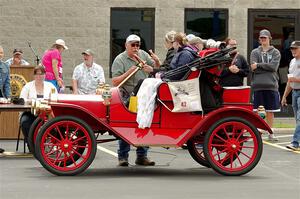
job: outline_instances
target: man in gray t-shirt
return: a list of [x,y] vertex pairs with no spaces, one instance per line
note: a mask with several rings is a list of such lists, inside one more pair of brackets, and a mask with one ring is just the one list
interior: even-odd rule
[[[141,41],[140,37],[136,35],[132,34],[127,37],[125,45],[126,50],[117,56],[113,62],[112,67],[112,82],[113,86],[119,86],[122,81],[126,79],[136,69],[139,62],[134,55],[140,56],[139,57],[146,62],[143,65],[141,70],[139,70],[130,78],[124,83],[120,87],[127,95],[128,98],[139,81],[144,79],[148,77],[149,73],[153,72],[153,66],[159,67],[159,61],[154,61],[147,52],[140,49]],[[128,154],[130,150],[130,145],[126,142],[122,140],[119,140],[119,148],[118,152],[119,166],[128,166]],[[137,147],[136,154],[137,152],[137,158],[135,162],[137,165],[150,166],[155,165],[155,162],[148,160],[147,155],[148,147]]]

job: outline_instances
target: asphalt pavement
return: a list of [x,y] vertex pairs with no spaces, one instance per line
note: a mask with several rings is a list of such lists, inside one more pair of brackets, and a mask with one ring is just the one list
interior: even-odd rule
[[[289,143],[292,133],[285,132],[277,134],[279,142],[270,142],[266,140],[267,136],[263,135],[264,143],[264,148],[262,158],[256,167],[250,172],[243,176],[234,177],[222,176],[218,174],[211,169],[199,165],[191,158],[187,150],[179,149],[150,148],[149,157],[157,162],[157,166],[151,167],[140,167],[134,165],[135,156],[134,151],[130,151],[130,167],[126,168],[121,168],[117,166],[117,158],[114,156],[117,149],[117,142],[106,143],[99,145],[96,157],[92,164],[86,171],[79,175],[70,177],[60,176],[56,176],[45,170],[37,160],[29,156],[16,156],[0,157],[0,198],[3,199],[52,199],[69,198],[80,199],[103,198],[107,199],[111,198],[134,199],[132,198],[151,199],[156,198],[165,199],[170,198],[174,199],[195,198],[210,198],[214,199],[219,198],[241,198],[245,199],[262,198],[267,199],[300,198],[300,152],[293,152],[285,148],[285,145]],[[9,151],[15,151],[15,141],[10,141],[0,140],[0,146]]]

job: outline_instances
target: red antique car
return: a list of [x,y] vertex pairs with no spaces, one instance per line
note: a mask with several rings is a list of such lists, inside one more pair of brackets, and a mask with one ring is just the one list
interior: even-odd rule
[[[51,95],[49,100],[41,104],[33,103],[32,111],[40,115],[32,126],[29,139],[31,144],[31,148],[35,150],[35,155],[45,169],[56,175],[76,175],[87,169],[95,157],[97,149],[97,144],[116,140],[100,138],[103,133],[108,132],[117,139],[122,139],[131,145],[136,146],[165,147],[180,147],[186,143],[190,154],[195,161],[204,166],[212,168],[220,174],[233,176],[246,174],[256,166],[262,156],[262,138],[257,128],[273,133],[265,121],[252,111],[252,106],[249,100],[250,96],[248,87],[224,89],[223,102],[219,107],[212,110],[200,112],[187,112],[175,113],[168,110],[164,105],[172,108],[173,104],[172,99],[167,83],[165,82],[159,86],[152,124],[150,128],[140,129],[136,121],[136,113],[129,111],[122,101],[119,88],[114,88],[104,91],[102,95],[89,95],[85,96],[68,94]],[[212,68],[216,68],[216,64],[209,64],[208,67],[196,67],[188,72],[187,79],[196,77],[204,70],[214,73]],[[203,58],[199,62],[195,62],[197,66],[202,64]]]

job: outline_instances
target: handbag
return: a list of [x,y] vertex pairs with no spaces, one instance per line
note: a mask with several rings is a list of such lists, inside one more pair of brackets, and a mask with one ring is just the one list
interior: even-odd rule
[[171,94],[174,106],[172,112],[187,112],[202,111],[201,99],[200,94],[199,80],[198,78],[194,78],[194,79],[187,80],[174,82],[168,82],[169,89]]

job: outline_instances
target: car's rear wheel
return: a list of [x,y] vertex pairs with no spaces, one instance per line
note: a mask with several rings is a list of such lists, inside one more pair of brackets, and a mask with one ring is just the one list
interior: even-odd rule
[[205,136],[204,143],[204,151],[205,157],[213,169],[219,173],[225,175],[236,176],[245,174],[252,170],[256,166],[260,159],[262,154],[262,140],[260,135],[257,129],[254,125],[244,119],[235,117],[228,117],[220,120],[211,126]]

